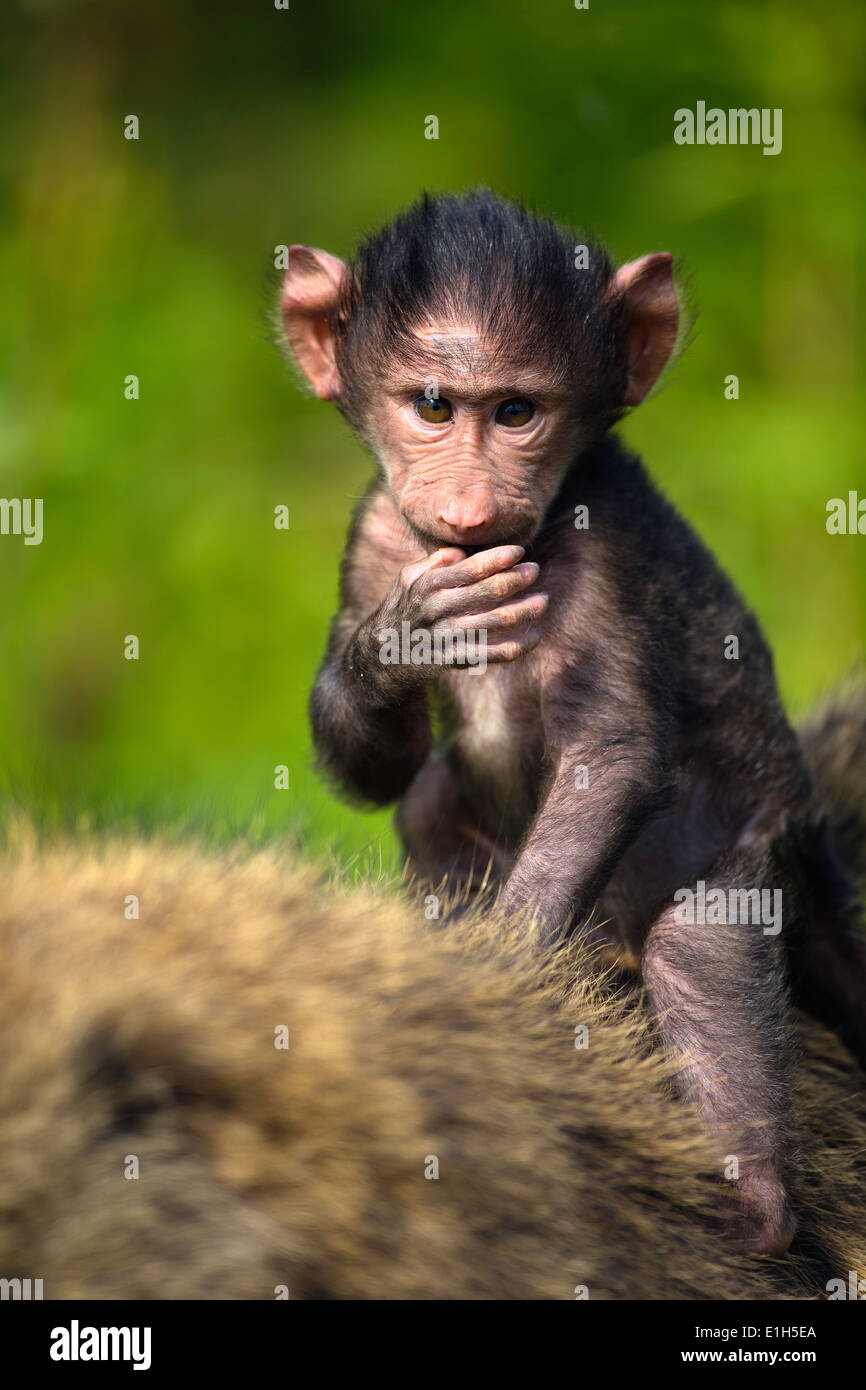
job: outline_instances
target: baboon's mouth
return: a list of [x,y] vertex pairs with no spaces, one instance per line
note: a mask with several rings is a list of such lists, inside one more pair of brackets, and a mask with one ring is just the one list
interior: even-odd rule
[[416,527],[411,527],[420,541],[432,550],[443,548],[452,548],[461,549],[468,558],[482,552],[509,545],[520,545],[525,548],[529,545],[535,534],[534,528],[529,537],[516,537],[512,535],[500,535],[475,543],[465,542],[450,536],[438,536],[431,532],[426,532]]
[[525,541],[518,542],[510,538],[489,539],[481,543],[470,544],[450,539],[437,542],[440,547],[452,547],[460,549],[465,552],[466,556],[470,557],[483,552],[507,545],[517,544],[526,545]]

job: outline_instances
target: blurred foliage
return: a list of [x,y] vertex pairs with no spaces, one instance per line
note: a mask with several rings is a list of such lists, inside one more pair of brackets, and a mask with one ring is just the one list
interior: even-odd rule
[[[150,824],[196,819],[217,833],[298,831],[315,850],[394,856],[387,814],[363,815],[335,801],[312,768],[305,706],[335,600],[338,562],[352,500],[363,491],[371,464],[333,412],[297,391],[266,336],[273,247],[300,239],[339,252],[421,190],[486,184],[602,235],[619,259],[666,247],[681,257],[699,319],[696,337],[664,388],[624,426],[658,479],[718,553],[767,626],[788,705],[797,711],[848,669],[860,651],[866,611],[866,538],[826,535],[826,499],[866,487],[861,432],[865,13],[860,1],[694,4],[550,0],[340,4],[293,0],[287,12],[266,1],[7,0],[2,25],[0,295],[0,495],[45,498],[45,541],[38,547],[0,536],[0,773],[4,793],[48,821]],[[773,159],[756,147],[678,147],[672,140],[674,110],[697,103],[784,109],[784,151]],[[139,634],[141,660],[121,659],[125,634]],[[291,767],[291,791],[273,790],[275,764]],[[291,530],[273,529],[273,508],[290,507]],[[127,374],[140,376],[141,400],[123,399]],[[123,118],[140,117],[140,140],[123,139]],[[740,376],[740,400],[724,399],[723,379]],[[426,115],[439,116],[440,140],[424,140]]]

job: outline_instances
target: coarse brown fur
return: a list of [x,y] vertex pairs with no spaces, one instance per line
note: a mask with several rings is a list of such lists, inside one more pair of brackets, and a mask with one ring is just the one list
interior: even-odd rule
[[[828,1279],[866,1272],[866,1111],[860,1071],[835,1039],[816,1024],[801,1022],[806,1057],[798,1078],[797,1118],[803,1153],[796,1199],[802,1219],[795,1246],[783,1262],[750,1260],[718,1236],[720,1193],[713,1148],[688,1106],[672,1097],[671,1068],[654,1049],[633,992],[618,996],[589,967],[587,947],[578,940],[546,962],[513,926],[478,916],[447,927],[425,921],[422,907],[390,892],[327,888],[316,871],[270,852],[217,854],[165,844],[62,845],[40,849],[26,836],[0,863],[3,1003],[0,1019],[0,1277],[43,1278],[45,1298],[273,1298],[280,1284],[296,1299],[571,1299],[582,1284],[592,1298],[823,1297]],[[125,920],[123,903],[132,892],[140,897],[140,920]],[[279,1026],[289,1028],[289,1050],[273,1046]],[[588,1027],[588,1047],[575,1049],[575,1027]],[[131,1154],[140,1162],[138,1179],[123,1176]],[[424,1178],[432,1154],[439,1158],[438,1180]]]

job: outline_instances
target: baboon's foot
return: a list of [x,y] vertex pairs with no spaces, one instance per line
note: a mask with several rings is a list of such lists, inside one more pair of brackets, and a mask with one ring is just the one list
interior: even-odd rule
[[756,1169],[743,1175],[738,1185],[742,1201],[743,1219],[740,1229],[744,1249],[749,1255],[780,1257],[786,1253],[796,1232],[797,1222],[789,1202],[785,1186],[776,1174]]

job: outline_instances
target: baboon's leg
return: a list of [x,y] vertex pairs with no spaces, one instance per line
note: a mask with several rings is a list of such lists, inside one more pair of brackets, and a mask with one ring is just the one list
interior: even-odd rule
[[[720,1138],[720,1170],[736,1157],[744,1212],[744,1245],[754,1254],[782,1254],[790,1244],[796,1224],[788,1203],[787,1188],[794,1146],[789,1107],[789,1071],[792,1049],[784,965],[779,938],[765,934],[761,922],[685,922],[686,905],[678,902],[667,907],[650,928],[643,951],[642,974],[663,1043],[671,1054],[683,1060],[680,1087]],[[730,907],[729,889],[778,888],[765,856],[739,853],[718,864],[706,874],[706,894],[721,888]]]
[[509,872],[513,857],[499,842],[464,798],[446,754],[436,754],[422,767],[397,808],[396,824],[406,852],[409,868],[419,881],[437,887],[447,875],[449,891],[474,897],[483,887],[495,892]]

